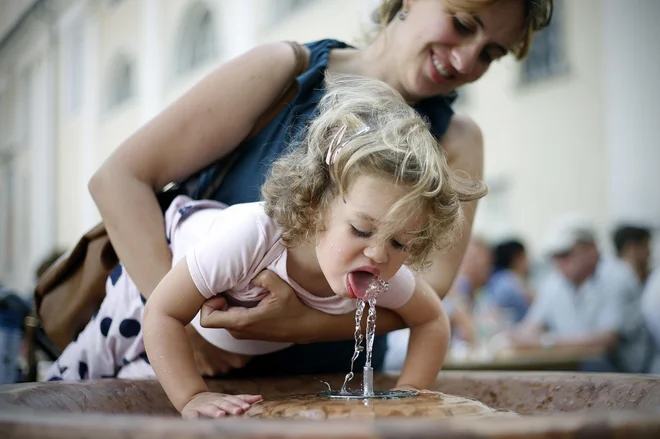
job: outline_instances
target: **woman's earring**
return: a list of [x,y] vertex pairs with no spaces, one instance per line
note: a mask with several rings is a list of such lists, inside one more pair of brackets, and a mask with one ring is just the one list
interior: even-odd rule
[[401,12],[398,14],[398,18],[402,21],[405,20],[406,16],[406,12]]

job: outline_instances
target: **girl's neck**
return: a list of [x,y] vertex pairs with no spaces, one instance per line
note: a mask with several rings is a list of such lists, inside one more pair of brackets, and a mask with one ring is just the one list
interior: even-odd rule
[[290,278],[309,293],[319,297],[331,297],[335,294],[329,285],[319,265],[315,249],[313,245],[301,245],[287,249],[287,272]]

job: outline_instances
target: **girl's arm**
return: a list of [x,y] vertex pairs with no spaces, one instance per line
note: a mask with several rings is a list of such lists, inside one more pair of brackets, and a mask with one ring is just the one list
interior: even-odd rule
[[164,390],[177,410],[181,411],[190,400],[197,394],[208,391],[208,387],[197,370],[192,351],[185,328],[199,310],[205,298],[200,293],[193,282],[187,267],[185,258],[178,262],[156,288],[146,304],[143,319],[144,342],[147,355],[154,370]]
[[142,294],[147,298],[171,267],[171,254],[165,238],[164,221],[155,194],[171,181],[179,181],[226,155],[241,143],[264,111],[273,103],[289,84],[296,65],[294,52],[287,43],[273,43],[258,47],[220,66],[174,103],[123,143],[102,165],[89,182],[89,190],[98,207],[116,252]]
[[209,393],[208,388],[197,369],[192,350],[185,328],[199,310],[205,299],[194,284],[187,266],[186,258],[182,258],[157,286],[146,305],[143,320],[144,342],[148,358],[162,386],[175,408],[187,417],[195,417],[201,415],[211,417],[239,413],[248,408],[250,404],[259,400],[260,396],[246,395],[235,396]]
[[397,311],[410,328],[410,335],[406,359],[397,383],[397,387],[412,387],[419,390],[427,388],[434,382],[443,363],[449,345],[450,331],[448,320],[440,300],[435,292],[423,289],[416,288],[410,300]]

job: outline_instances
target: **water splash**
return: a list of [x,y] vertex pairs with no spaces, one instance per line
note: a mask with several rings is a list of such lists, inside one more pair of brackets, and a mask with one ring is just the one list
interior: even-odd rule
[[376,303],[379,295],[387,289],[388,284],[378,277],[374,277],[366,291],[364,299],[358,299],[356,304],[355,325],[355,330],[354,334],[355,342],[355,347],[351,362],[350,372],[346,375],[340,391],[341,394],[347,394],[347,383],[354,378],[354,363],[363,349],[362,342],[364,338],[361,329],[361,322],[365,306],[368,302],[369,307],[367,319],[366,334],[366,358],[365,367],[371,367],[373,345],[375,334],[376,310]]
[[367,317],[366,334],[366,358],[365,367],[371,367],[373,344],[375,335],[376,319],[376,303],[379,295],[388,289],[388,283],[376,276],[372,281],[367,290],[365,296],[368,302],[369,308]]
[[355,325],[355,330],[354,334],[355,344],[354,352],[351,361],[350,372],[346,375],[342,386],[339,393],[344,394],[348,392],[346,387],[348,383],[354,376],[353,370],[355,361],[363,349],[362,344],[363,336],[361,330],[361,323],[363,312],[365,307],[365,303],[362,299],[358,299],[356,304]]

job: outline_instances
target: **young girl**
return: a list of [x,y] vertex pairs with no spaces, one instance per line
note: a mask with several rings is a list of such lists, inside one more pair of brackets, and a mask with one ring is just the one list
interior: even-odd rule
[[[342,77],[328,80],[328,91],[320,103],[320,115],[312,122],[300,144],[275,163],[263,190],[264,202],[227,206],[211,201],[195,201],[179,196],[166,212],[166,231],[173,253],[173,268],[153,292],[144,311],[144,346],[140,337],[128,342],[126,327],[140,328],[143,305],[140,294],[124,272],[114,283],[122,288],[109,292],[96,320],[122,323],[85,329],[77,341],[66,350],[53,370],[54,376],[65,367],[63,377],[75,376],[84,361],[86,375],[94,377],[115,372],[99,370],[109,364],[118,369],[126,358],[132,371],[123,370],[118,376],[155,373],[176,408],[186,417],[238,414],[261,398],[254,395],[230,395],[210,394],[196,366],[184,327],[191,322],[205,339],[224,350],[247,355],[265,354],[289,345],[281,343],[234,339],[226,330],[202,328],[198,314],[204,300],[221,293],[231,306],[255,306],[268,292],[249,283],[256,273],[268,268],[290,284],[304,303],[328,313],[343,314],[355,311],[355,299],[363,296],[374,275],[389,282],[389,288],[379,296],[378,305],[395,310],[412,329],[408,358],[397,385],[423,388],[433,381],[443,361],[448,335],[438,296],[416,290],[414,277],[404,263],[414,268],[423,268],[432,249],[447,249],[462,217],[460,202],[483,195],[482,184],[459,180],[449,172],[446,160],[422,118],[390,86],[370,78]],[[142,362],[129,361],[143,353]]]
[[[203,416],[213,417],[240,413],[261,398],[255,394],[234,396],[210,392],[196,368],[185,330],[205,300],[221,292],[230,303],[251,307],[267,293],[248,284],[255,274],[267,267],[289,283],[305,303],[330,313],[351,313],[375,275],[389,282],[389,289],[378,298],[378,305],[394,309],[412,329],[407,359],[396,386],[422,388],[434,381],[443,361],[448,335],[438,296],[416,290],[414,278],[404,263],[416,268],[423,267],[431,250],[447,248],[461,218],[460,201],[482,195],[482,186],[462,184],[450,173],[445,158],[422,118],[390,87],[374,79],[352,78],[331,81],[320,107],[320,115],[312,123],[301,145],[276,162],[263,189],[264,202],[206,209],[207,202],[186,202],[167,223],[173,242],[205,237],[182,253],[174,249],[175,259],[180,259],[151,295],[144,314],[144,339],[147,353],[158,379],[175,407],[186,417]],[[223,349],[252,355],[278,348],[271,343],[235,340],[221,329],[207,329],[201,334]],[[198,206],[200,210],[188,216],[188,212]]]

